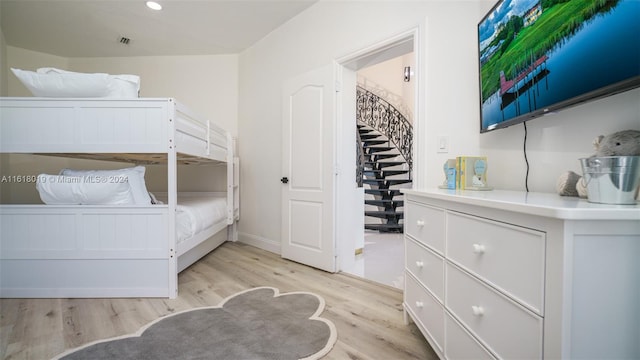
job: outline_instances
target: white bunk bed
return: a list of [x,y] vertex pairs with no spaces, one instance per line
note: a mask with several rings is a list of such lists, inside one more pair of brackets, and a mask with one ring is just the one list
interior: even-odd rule
[[[103,99],[55,98],[0,98],[0,153],[22,153],[134,162],[140,164],[167,163],[167,202],[162,205],[26,205],[0,204],[0,297],[176,297],[178,273],[227,240],[235,240],[238,216],[238,159],[234,157],[234,141],[229,133],[210,121],[201,119],[172,98]],[[205,195],[226,197],[226,217],[178,244],[176,232],[178,163],[206,163],[226,165],[227,173],[226,192]]]

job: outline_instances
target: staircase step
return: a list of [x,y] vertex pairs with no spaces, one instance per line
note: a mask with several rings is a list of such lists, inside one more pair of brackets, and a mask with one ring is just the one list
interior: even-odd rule
[[382,146],[367,146],[366,143],[364,147],[366,151],[367,149],[368,151],[368,153],[371,154],[375,153],[388,151],[396,149],[394,148],[396,147]]
[[390,206],[391,207],[403,207],[404,203],[403,200],[365,200],[365,205],[370,205],[382,207]]
[[378,195],[385,196],[389,196],[393,197],[401,194],[399,189],[365,189],[365,194]]
[[365,224],[365,229],[371,230],[375,230],[381,232],[385,232],[402,233],[403,231],[403,225],[401,224]]
[[403,219],[403,214],[402,212],[392,211],[365,211],[365,216],[367,216],[385,219],[392,219],[396,220]]
[[370,155],[374,156],[374,161],[379,162],[377,163],[381,162],[378,160],[383,159],[387,159],[394,158],[400,156],[399,154],[364,154],[366,155]]
[[[379,209],[365,211],[365,217],[381,219],[385,224],[365,224],[365,229],[378,231],[382,233],[403,233],[403,224],[398,224],[404,217],[403,209],[404,203],[400,189],[388,189],[394,185],[413,183],[408,179],[386,179],[390,176],[410,174],[408,170],[384,170],[385,168],[395,166],[406,166],[406,161],[392,161],[402,155],[392,146],[387,137],[371,127],[363,124],[358,124],[357,128],[362,142],[362,148],[365,160],[363,175],[363,183],[368,184],[378,189],[364,189],[365,193],[374,198],[365,200],[365,205],[369,205],[371,209]],[[400,178],[411,177],[410,176],[397,176]],[[394,200],[395,196],[399,200]]]
[[364,147],[369,147],[377,145],[386,144],[388,143],[388,140],[384,139],[378,139],[374,138],[364,139],[361,138],[364,144]]
[[392,166],[403,165],[406,163],[404,162],[390,161],[383,162],[385,161],[379,161],[377,162],[365,162],[365,166],[369,168],[371,168],[376,165],[380,168],[388,167]]
[[371,139],[376,139],[381,137],[381,135],[380,134],[372,133],[363,133],[365,134],[360,134],[360,136],[361,140],[365,141]]
[[395,185],[410,183],[412,182],[412,180],[406,179],[363,179],[363,183],[371,185],[380,185],[382,184],[390,186]]
[[388,176],[390,176],[407,174],[410,172],[407,170],[365,170],[363,175],[369,176],[373,176],[377,178],[384,178]]
[[365,162],[380,162],[380,160],[391,159],[401,155],[397,154],[391,153],[377,153],[373,154],[366,153],[362,154],[365,156],[367,161]]

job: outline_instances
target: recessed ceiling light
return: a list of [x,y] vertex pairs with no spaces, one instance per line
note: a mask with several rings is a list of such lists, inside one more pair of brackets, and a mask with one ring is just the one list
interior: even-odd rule
[[156,10],[161,10],[162,8],[162,6],[158,3],[154,1],[147,1],[145,5],[151,9]]

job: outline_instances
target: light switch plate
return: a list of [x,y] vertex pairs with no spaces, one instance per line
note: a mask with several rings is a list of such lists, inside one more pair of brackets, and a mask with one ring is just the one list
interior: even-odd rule
[[449,137],[444,135],[439,135],[441,136],[437,136],[437,153],[448,153],[449,151]]

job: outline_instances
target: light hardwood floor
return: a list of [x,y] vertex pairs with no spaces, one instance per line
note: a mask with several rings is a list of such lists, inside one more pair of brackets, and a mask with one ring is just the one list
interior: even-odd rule
[[275,286],[282,293],[294,291],[310,291],[323,297],[327,305],[322,316],[332,321],[336,326],[339,340],[325,359],[438,359],[413,323],[409,325],[403,324],[402,294],[399,290],[342,274],[331,274],[283,259],[278,255],[239,243],[226,243],[183,272],[179,276],[179,296],[175,300],[138,298],[128,299],[0,299],[0,359],[47,359],[66,350],[95,340],[134,333],[145,324],[170,313],[197,307],[217,305],[225,298],[239,291],[260,286]]

